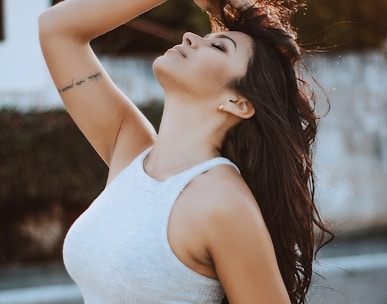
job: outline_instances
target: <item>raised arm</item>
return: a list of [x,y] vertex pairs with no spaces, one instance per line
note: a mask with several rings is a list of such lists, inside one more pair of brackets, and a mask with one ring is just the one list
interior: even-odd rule
[[39,17],[39,30],[41,47],[50,72],[60,95],[68,111],[78,126],[102,158],[108,165],[112,165],[113,157],[118,167],[129,161],[145,147],[150,145],[155,135],[155,131],[149,122],[129,99],[121,93],[111,80],[93,52],[89,45],[90,40],[122,24],[164,1],[162,0],[67,0],[50,8]]

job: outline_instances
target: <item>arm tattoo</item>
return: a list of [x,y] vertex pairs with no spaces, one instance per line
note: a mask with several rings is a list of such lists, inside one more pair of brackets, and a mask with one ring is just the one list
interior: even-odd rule
[[88,77],[88,79],[91,81],[95,81],[93,80],[97,81],[102,77],[102,73],[101,72],[97,72],[99,73],[96,73]]
[[75,83],[77,87],[78,86],[82,85],[85,81],[84,79],[83,79],[79,81],[78,81]]
[[91,75],[84,79],[81,79],[76,81],[73,79],[70,84],[67,85],[62,88],[58,88],[58,92],[60,93],[64,93],[76,87],[79,87],[86,83],[88,80],[89,82],[93,81],[97,82],[102,76],[102,74],[101,72],[97,72],[97,73]]
[[73,79],[71,84],[64,87],[63,88],[58,90],[59,92],[63,92],[63,93],[73,88],[74,86],[74,81]]

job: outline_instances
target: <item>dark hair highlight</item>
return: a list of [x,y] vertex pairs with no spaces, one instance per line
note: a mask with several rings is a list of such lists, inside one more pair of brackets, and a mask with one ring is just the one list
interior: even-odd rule
[[238,9],[222,2],[222,20],[212,17],[211,22],[214,31],[227,29],[248,34],[254,40],[254,54],[250,60],[246,75],[229,84],[254,105],[255,115],[248,119],[242,121],[228,131],[221,148],[221,154],[236,163],[259,205],[273,242],[280,271],[292,304],[305,303],[305,297],[310,285],[312,274],[312,263],[318,249],[324,244],[325,236],[333,237],[322,221],[314,201],[314,174],[312,164],[313,149],[318,126],[319,118],[315,112],[315,98],[310,86],[301,77],[302,56],[296,41],[296,36],[290,25],[291,12],[296,9],[295,1],[260,1],[251,6]]

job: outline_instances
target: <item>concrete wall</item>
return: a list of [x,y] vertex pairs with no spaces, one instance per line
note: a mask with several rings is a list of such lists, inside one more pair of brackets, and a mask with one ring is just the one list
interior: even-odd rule
[[365,54],[346,54],[342,56],[321,56],[314,59],[312,67],[317,78],[329,95],[331,105],[331,109],[328,115],[322,119],[317,148],[316,163],[316,169],[318,176],[318,198],[323,214],[335,224],[335,229],[339,231],[354,232],[370,229],[387,229],[387,96],[385,91],[387,84],[387,54],[380,52],[370,52]]

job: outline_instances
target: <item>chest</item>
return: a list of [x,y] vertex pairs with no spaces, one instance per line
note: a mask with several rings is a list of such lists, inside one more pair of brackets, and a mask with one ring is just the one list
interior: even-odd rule
[[[189,235],[185,233],[181,234],[182,238],[176,238],[173,231],[187,231],[191,229],[181,228],[181,222],[172,220],[184,215],[173,205],[182,205],[178,198],[181,192],[180,185],[170,185],[166,184],[158,188],[134,178],[124,178],[125,183],[114,181],[101,194],[72,226],[66,237],[63,254],[66,268],[80,288],[85,299],[85,303],[163,303],[161,299],[171,299],[171,296],[189,299],[205,296],[205,301],[198,302],[190,301],[180,303],[213,303],[207,299],[221,299],[223,292],[219,282],[203,275],[203,271],[198,271],[194,264],[190,264],[194,259],[182,240],[190,239]],[[170,244],[169,232],[173,239],[173,250]],[[192,236],[195,231],[190,231]]]

